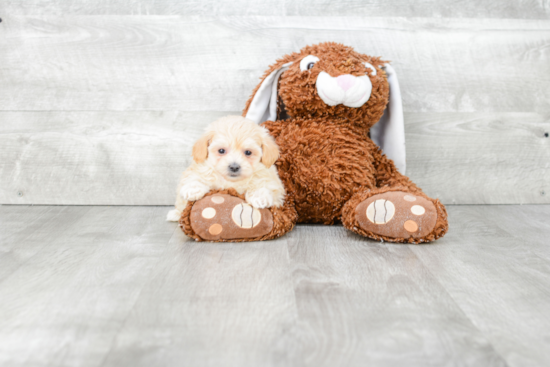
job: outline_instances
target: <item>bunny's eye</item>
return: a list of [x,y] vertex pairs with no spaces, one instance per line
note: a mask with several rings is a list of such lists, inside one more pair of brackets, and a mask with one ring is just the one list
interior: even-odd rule
[[364,65],[373,72],[370,73],[374,76],[378,75],[377,74],[376,68],[374,66],[367,62],[365,62]]
[[313,69],[314,64],[319,61],[319,58],[315,56],[311,55],[309,55],[307,56],[301,60],[300,65],[301,72],[302,71],[310,70],[312,67]]

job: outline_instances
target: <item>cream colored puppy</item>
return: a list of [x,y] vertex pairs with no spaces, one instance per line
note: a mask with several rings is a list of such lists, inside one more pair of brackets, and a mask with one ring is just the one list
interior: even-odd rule
[[177,197],[174,209],[167,214],[167,221],[179,221],[182,212],[188,201],[195,201],[201,199],[208,191],[234,188],[239,194],[245,194],[246,201],[256,208],[267,208],[273,206],[279,207],[283,204],[285,193],[284,187],[273,165],[279,155],[279,151],[274,139],[267,130],[252,121],[240,116],[226,116],[209,125],[204,135],[195,143],[192,153],[194,162],[181,176],[177,191]]

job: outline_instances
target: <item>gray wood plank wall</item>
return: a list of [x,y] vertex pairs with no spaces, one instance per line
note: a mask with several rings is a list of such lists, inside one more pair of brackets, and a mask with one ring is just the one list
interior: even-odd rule
[[550,203],[550,129],[550,4],[546,1],[427,1],[415,6],[403,0],[366,2],[294,1],[184,1],[120,0],[116,1],[3,0],[0,7],[0,204],[96,204],[147,205],[172,204],[177,178],[189,162],[190,146],[207,123],[220,116],[239,113],[263,71],[277,58],[313,42],[336,41],[351,45],[362,52],[382,56],[395,66],[403,93],[407,135],[408,175],[429,193],[446,203],[475,204]]

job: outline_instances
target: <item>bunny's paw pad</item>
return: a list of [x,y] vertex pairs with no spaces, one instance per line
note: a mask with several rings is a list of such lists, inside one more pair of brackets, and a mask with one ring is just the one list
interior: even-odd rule
[[405,192],[395,191],[375,195],[361,202],[356,208],[356,218],[361,228],[377,235],[395,238],[411,238],[419,239],[429,234],[435,228],[437,217],[437,212],[433,203],[425,198]]
[[241,239],[259,238],[271,232],[273,225],[273,218],[269,209],[255,209],[243,200],[237,197],[225,194],[218,194],[206,197],[194,203],[190,216],[191,222],[191,226],[197,235],[203,239],[209,241],[215,241]]

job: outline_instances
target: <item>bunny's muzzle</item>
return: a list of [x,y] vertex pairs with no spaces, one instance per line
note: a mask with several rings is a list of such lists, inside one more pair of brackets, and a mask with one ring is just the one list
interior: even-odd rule
[[337,77],[333,77],[323,71],[317,76],[316,86],[317,92],[320,97],[327,105],[332,106],[342,104],[348,107],[358,108],[365,104],[370,99],[372,88],[372,84],[368,76],[365,75],[358,77],[348,74],[341,75]]

